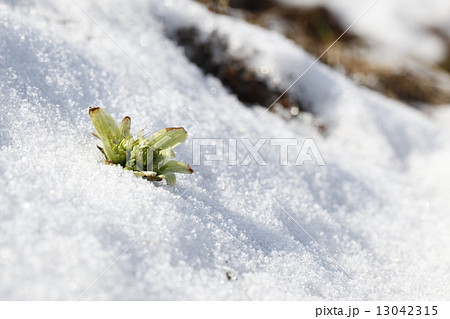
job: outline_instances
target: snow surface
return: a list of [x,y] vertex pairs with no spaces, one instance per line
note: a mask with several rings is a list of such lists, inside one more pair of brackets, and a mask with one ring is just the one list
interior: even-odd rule
[[[0,5],[0,197],[0,299],[76,299],[95,282],[81,299],[261,299],[450,299],[450,204],[450,186],[448,110],[431,117],[355,84],[323,65],[316,64],[290,91],[307,102],[329,129],[325,138],[314,126],[295,120],[287,122],[271,112],[264,115],[254,126],[250,125],[263,113],[264,107],[246,108],[213,77],[203,75],[165,35],[178,26],[196,25],[204,34],[216,30],[230,41],[230,50],[253,66],[264,68],[275,81],[287,86],[311,64],[313,58],[282,36],[225,16],[216,16],[192,1],[77,1],[86,12],[73,1],[3,1]],[[134,130],[145,127],[149,132],[170,126],[184,126],[192,138],[299,138],[314,138],[327,166],[310,163],[300,166],[280,166],[277,149],[266,144],[263,148],[267,166],[228,166],[226,161],[194,166],[195,174],[179,176],[176,187],[149,183],[117,167],[105,165],[90,133],[93,129],[87,111],[92,105],[104,107],[117,119],[129,114]],[[177,158],[192,164],[191,143],[177,147]],[[107,273],[95,281],[145,229],[149,229]],[[174,103],[130,57],[139,63],[178,103]],[[104,31],[125,49],[126,54]],[[85,12],[99,22],[102,30]]]

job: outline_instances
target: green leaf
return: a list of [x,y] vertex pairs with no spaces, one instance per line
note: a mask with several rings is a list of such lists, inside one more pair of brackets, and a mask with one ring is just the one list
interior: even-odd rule
[[147,140],[149,143],[148,145],[155,149],[164,149],[168,148],[172,149],[174,148],[183,142],[189,137],[185,129],[181,127],[173,127],[171,128],[166,128],[159,131],[151,135]]
[[144,130],[140,130],[137,135],[137,139],[140,140],[145,139],[144,134],[145,136],[145,134]]
[[163,149],[165,150],[156,151],[154,152],[153,163],[153,169],[154,171],[158,171],[167,163],[173,158],[175,157],[175,153],[170,149]]
[[119,129],[122,136],[126,138],[127,137],[131,137],[131,129],[130,131],[131,125],[131,118],[128,116],[126,116],[122,121],[120,126]]
[[157,173],[152,171],[134,171],[134,174],[138,176],[146,177],[150,178],[158,176],[157,175]]
[[98,107],[91,107],[89,110],[89,114],[96,130],[97,130],[98,135],[103,141],[108,140],[108,141],[112,140],[121,141],[122,137],[119,128],[114,120],[107,112],[102,109]]
[[103,152],[108,160],[116,164],[124,164],[126,157],[126,153],[120,151],[118,147],[120,142],[123,138],[120,132],[119,128],[113,118],[105,111],[100,108],[96,107],[92,108],[92,106],[89,110],[89,114],[92,122],[97,132],[94,136],[98,137],[103,143]]
[[171,173],[191,174],[195,171],[187,164],[182,162],[171,160],[173,161],[170,161],[162,167],[161,167],[160,171],[162,174]]
[[107,159],[107,161],[109,161],[116,164],[124,165],[126,160],[126,152],[122,151],[123,152],[119,152],[118,147],[114,142],[111,144],[106,141],[102,139],[103,145],[103,152],[105,155]]

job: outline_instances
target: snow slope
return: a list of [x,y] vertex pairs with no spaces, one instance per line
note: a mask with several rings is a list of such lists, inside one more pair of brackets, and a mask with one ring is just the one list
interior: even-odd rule
[[365,14],[350,30],[354,33],[363,37],[371,46],[374,53],[372,58],[376,59],[381,57],[390,60],[396,58],[401,63],[403,59],[412,57],[435,63],[440,61],[446,57],[448,43],[433,32],[432,29],[448,32],[450,28],[449,16],[450,10],[450,2],[445,0],[428,0],[425,5],[422,0],[338,0],[276,0],[280,3],[291,6],[325,6],[338,17],[345,28],[353,24],[360,16]]
[[[206,76],[185,58],[183,51],[166,37],[165,32],[181,25],[195,25],[205,33],[216,30],[230,41],[232,51],[287,86],[314,61],[307,53],[276,34],[224,16],[215,16],[193,1],[132,1],[132,5],[121,1],[3,1],[0,5],[0,217],[0,299],[157,299],[450,299],[449,198],[450,183],[448,121],[440,122],[399,103],[357,86],[325,66],[317,64],[292,88],[292,93],[307,101],[329,129],[325,138],[313,126],[295,120],[288,122],[269,112],[251,125],[264,112],[264,107],[246,108],[213,77]],[[117,119],[129,114],[134,130],[145,127],[149,132],[170,126],[184,126],[193,138],[289,138],[314,139],[327,165],[280,166],[278,150],[266,144],[262,153],[268,165],[228,166],[226,161],[194,166],[195,175],[180,176],[175,188],[149,183],[117,167],[104,165],[90,133],[93,129],[87,111],[89,106],[103,106]],[[188,142],[177,149],[178,158],[192,164],[192,146]],[[97,278],[138,238],[134,245],[101,278]],[[149,77],[152,76],[169,94],[176,103]]]

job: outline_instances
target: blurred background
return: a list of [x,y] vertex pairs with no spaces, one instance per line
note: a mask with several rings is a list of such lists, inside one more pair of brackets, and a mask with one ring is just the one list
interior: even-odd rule
[[[317,58],[340,37],[338,41],[319,60],[344,74],[356,83],[377,91],[391,98],[403,101],[413,107],[425,110],[431,106],[450,104],[450,1],[431,0],[426,2],[419,0],[341,0],[337,1],[317,0],[197,0],[216,14],[230,15],[279,33],[290,39]],[[218,75],[224,83],[233,83],[237,80]],[[282,100],[281,105],[292,107],[292,101]],[[248,102],[268,103],[264,100]],[[204,62],[208,57],[202,56],[200,60]],[[294,116],[299,106],[294,106]],[[345,32],[357,19],[358,22]]]

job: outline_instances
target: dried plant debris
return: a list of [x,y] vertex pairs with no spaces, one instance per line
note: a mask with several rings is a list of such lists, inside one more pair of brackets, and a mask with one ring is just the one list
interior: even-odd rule
[[391,98],[399,100],[415,107],[421,107],[423,103],[435,105],[450,103],[450,87],[441,87],[442,81],[436,77],[436,74],[424,71],[419,74],[411,69],[401,68],[397,70],[393,70],[389,68],[379,66],[375,67],[370,65],[365,65],[350,73],[352,78],[358,83],[365,86],[378,91]]
[[228,13],[230,8],[235,8],[244,9],[251,12],[255,11],[256,12],[260,12],[266,10],[275,6],[275,2],[272,0],[196,0],[206,5],[211,11],[219,13]]
[[[261,105],[267,107],[273,103],[281,96],[276,105],[280,106],[289,111],[292,115],[296,115],[301,111],[305,111],[303,104],[299,101],[292,98],[288,93],[283,95],[283,89],[275,87],[269,84],[270,79],[259,74],[247,66],[245,62],[228,54],[228,45],[226,41],[217,34],[217,32],[213,32],[204,39],[200,36],[197,28],[192,26],[186,28],[178,29],[173,36],[179,45],[184,47],[186,56],[206,73],[211,74],[220,79],[225,86],[238,97],[239,100],[248,105]],[[271,108],[272,111],[277,108]]]
[[92,122],[97,132],[92,134],[102,141],[102,147],[98,146],[99,150],[104,154],[107,164],[117,164],[128,170],[132,170],[137,176],[140,176],[150,181],[157,181],[166,180],[167,184],[173,186],[176,181],[175,173],[193,174],[194,170],[187,164],[179,161],[171,160],[176,157],[173,149],[187,139],[188,135],[184,128],[180,127],[165,128],[145,138],[143,129],[137,135],[137,139],[134,139],[131,133],[131,119],[127,115],[118,126],[114,119],[104,110],[98,107],[90,107],[89,112]]
[[[249,11],[254,11],[258,12],[266,10],[272,8],[276,6],[276,1],[272,0],[226,0],[229,2],[229,6],[233,8],[238,8],[245,9]],[[222,0],[222,3],[226,1]]]
[[[331,66],[342,72],[359,84],[380,92],[389,97],[400,100],[414,107],[424,104],[438,105],[450,103],[450,91],[448,84],[450,80],[450,76],[444,72],[450,73],[450,44],[447,57],[436,66],[423,65],[429,70],[425,73],[411,68],[406,64],[400,67],[389,67],[377,64],[370,60],[367,54],[368,46],[363,39],[349,30],[321,59],[322,62]],[[342,25],[337,17],[329,10],[322,6],[312,7],[291,7],[269,0],[262,1],[254,0],[197,0],[216,13],[227,14],[242,18],[251,23],[259,25],[265,28],[277,30],[315,56],[320,56],[345,30],[346,26]],[[450,43],[449,35],[441,30],[432,30],[437,35]]]

